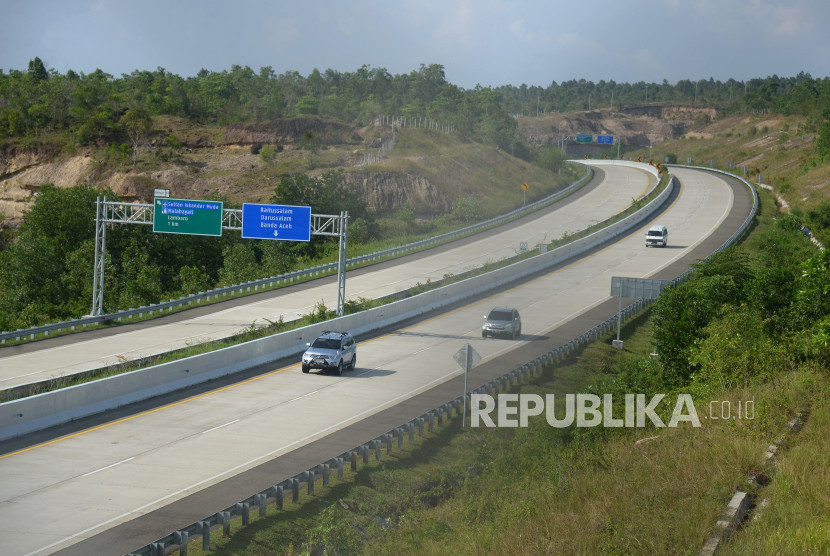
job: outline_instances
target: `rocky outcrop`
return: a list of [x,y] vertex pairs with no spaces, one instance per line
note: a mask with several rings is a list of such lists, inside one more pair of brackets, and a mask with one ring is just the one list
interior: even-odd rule
[[370,211],[380,215],[392,214],[406,204],[421,216],[431,216],[449,211],[452,207],[452,200],[442,191],[422,175],[406,172],[375,172],[371,173],[345,173],[345,180],[357,188]]
[[48,155],[43,153],[21,152],[7,158],[0,158],[0,211],[4,216],[4,224],[15,226],[21,222],[23,213],[33,197],[40,189],[42,185],[50,183],[60,187],[69,187],[86,182],[91,171],[92,159],[87,156],[75,156],[48,162]]
[[327,120],[314,116],[278,119],[247,125],[238,124],[232,125],[226,129],[222,143],[226,145],[235,144],[293,144],[306,140],[313,140],[326,145],[357,143],[361,141],[354,128],[341,122]]
[[717,115],[717,109],[713,108],[688,106],[681,106],[666,106],[661,109],[661,118],[669,120],[685,120],[691,122],[696,120],[702,116],[712,120],[716,119]]

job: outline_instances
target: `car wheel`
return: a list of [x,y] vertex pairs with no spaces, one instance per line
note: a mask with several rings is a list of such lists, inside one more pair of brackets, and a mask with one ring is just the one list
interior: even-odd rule
[[515,337],[520,337],[521,335],[521,325],[515,332]]
[[486,338],[487,336],[487,334],[486,333],[482,331],[481,336],[483,337],[481,338]]
[[308,373],[309,371],[309,366],[308,366],[304,364],[302,366],[302,372],[304,373]]
[[353,371],[356,369],[356,355],[354,355],[350,366],[350,370]]
[[336,370],[336,374],[339,376],[341,376],[343,372],[343,364],[342,360],[341,360],[338,365],[337,369]]

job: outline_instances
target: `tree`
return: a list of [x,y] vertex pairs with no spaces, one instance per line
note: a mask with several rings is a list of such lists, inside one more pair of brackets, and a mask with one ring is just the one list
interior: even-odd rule
[[367,217],[367,207],[356,188],[351,183],[347,182],[343,173],[336,171],[328,171],[319,178],[311,177],[304,174],[299,174],[289,177],[283,177],[277,187],[270,201],[276,204],[311,206],[314,213],[323,214],[338,214],[344,210],[349,211],[351,218]]
[[663,291],[656,304],[654,315],[654,340],[656,349],[663,364],[666,376],[673,386],[683,386],[695,371],[689,360],[694,344],[704,336],[703,329],[720,312],[722,305],[740,298],[739,288],[731,276],[716,275],[695,278],[675,288]]
[[258,278],[261,271],[259,266],[254,248],[251,242],[245,242],[228,246],[223,250],[224,264],[223,268],[219,271],[219,280],[222,285],[230,285],[247,282]]
[[[41,190],[25,213],[17,240],[0,254],[0,310],[18,319],[19,324],[27,326],[37,324],[37,320],[81,315],[75,312],[89,303],[90,297],[78,300],[86,295],[83,274],[92,279],[92,262],[84,268],[76,268],[93,255],[94,221],[96,197],[103,193],[87,185],[61,189],[47,183]],[[109,196],[116,197],[108,191]]]
[[38,57],[36,57],[29,61],[28,67],[28,71],[29,75],[37,81],[44,81],[48,79],[49,75],[42,60]]
[[200,268],[193,266],[186,265],[181,267],[175,281],[181,294],[186,296],[210,289],[211,285],[211,280],[203,267]]
[[94,237],[94,220],[96,200],[99,195],[106,195],[111,199],[118,197],[109,190],[102,191],[87,184],[66,188],[59,188],[51,184],[44,184],[24,215],[20,231],[42,240],[52,248],[61,262],[68,253],[75,250],[85,240]]
[[455,222],[462,225],[473,224],[483,220],[488,216],[481,200],[471,197],[462,197],[455,200],[450,217]]
[[830,158],[830,107],[823,112],[823,121],[819,126],[815,144],[816,153],[821,158],[825,160]]
[[564,163],[565,157],[560,149],[552,145],[536,150],[533,157],[535,163],[539,166],[554,172],[558,171]]
[[136,165],[139,150],[145,139],[152,127],[152,120],[145,110],[141,108],[130,108],[120,119],[120,124],[129,138],[133,148],[133,166]]

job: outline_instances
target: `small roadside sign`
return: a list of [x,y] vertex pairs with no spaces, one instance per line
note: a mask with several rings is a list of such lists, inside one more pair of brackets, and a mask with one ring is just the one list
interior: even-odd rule
[[154,198],[169,198],[170,196],[170,190],[168,189],[154,189]]
[[530,190],[529,189],[530,187],[528,183],[527,182],[523,182],[521,186],[524,191]]
[[[464,370],[468,370],[478,364],[481,360],[481,356],[474,350],[470,344],[467,344],[452,356],[459,366]],[[468,364],[468,351],[469,353],[469,367]]]

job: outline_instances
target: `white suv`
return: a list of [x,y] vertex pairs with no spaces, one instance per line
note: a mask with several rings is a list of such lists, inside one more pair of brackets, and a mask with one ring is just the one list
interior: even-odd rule
[[356,343],[351,334],[344,332],[325,331],[312,343],[307,343],[308,348],[302,356],[302,373],[308,373],[310,369],[334,370],[339,377],[345,368],[354,370],[356,366]]

